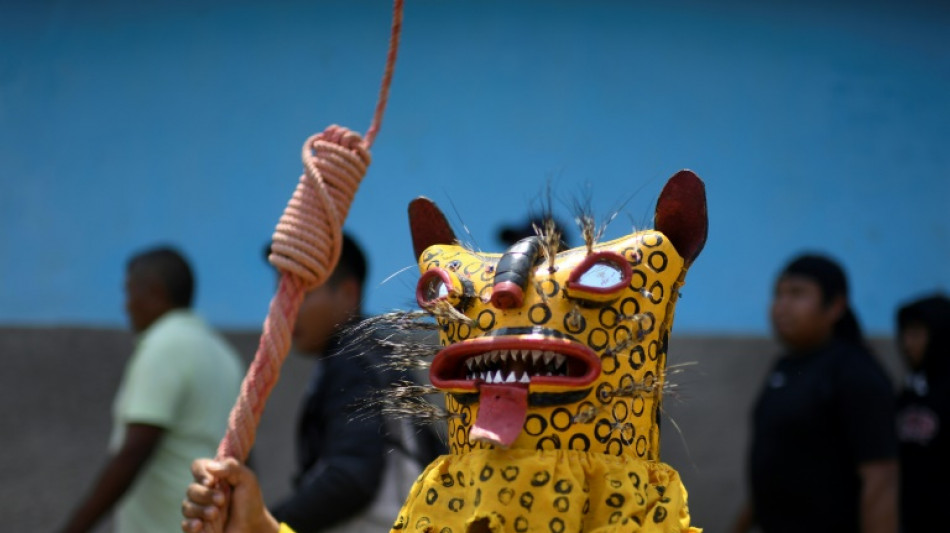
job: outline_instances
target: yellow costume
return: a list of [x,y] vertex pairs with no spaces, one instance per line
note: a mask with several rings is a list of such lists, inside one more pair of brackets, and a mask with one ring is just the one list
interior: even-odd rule
[[392,532],[462,533],[543,532],[691,532],[685,490],[675,470],[659,461],[659,414],[668,340],[676,301],[688,267],[705,244],[707,221],[703,184],[693,173],[684,170],[671,178],[658,200],[654,230],[642,231],[608,242],[596,244],[588,231],[587,246],[559,252],[557,235],[542,235],[521,241],[503,254],[480,254],[458,246],[442,214],[429,200],[418,199],[410,207],[410,220],[421,276],[417,292],[419,303],[437,318],[443,348],[433,360],[430,375],[433,384],[445,392],[451,453],[435,460],[416,481],[393,527]]

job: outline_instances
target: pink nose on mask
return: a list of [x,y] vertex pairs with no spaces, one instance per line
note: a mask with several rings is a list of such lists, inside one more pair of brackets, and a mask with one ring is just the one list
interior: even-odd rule
[[503,309],[511,309],[520,307],[523,302],[524,296],[522,288],[515,283],[510,281],[503,281],[494,285],[491,298],[491,302],[496,308]]

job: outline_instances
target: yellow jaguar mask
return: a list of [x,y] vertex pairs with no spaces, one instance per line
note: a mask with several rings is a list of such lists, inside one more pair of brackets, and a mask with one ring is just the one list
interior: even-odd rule
[[522,240],[502,254],[481,254],[460,247],[440,210],[426,198],[417,199],[410,206],[410,224],[421,273],[416,300],[438,320],[442,348],[431,363],[430,376],[433,385],[445,392],[450,454],[437,459],[418,479],[392,530],[440,533],[523,532],[690,531],[685,491],[675,470],[659,461],[659,416],[667,347],[676,301],[687,269],[704,246],[708,224],[703,183],[690,171],[680,171],[669,180],[657,202],[654,228],[611,241],[558,252],[545,235]]

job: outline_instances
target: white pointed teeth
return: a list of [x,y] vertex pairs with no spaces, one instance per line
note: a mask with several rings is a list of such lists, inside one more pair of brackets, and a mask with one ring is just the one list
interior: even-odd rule
[[464,362],[464,375],[466,380],[481,380],[487,383],[530,383],[532,376],[568,376],[568,357],[553,351],[534,349],[512,349],[510,350],[494,350],[469,357]]

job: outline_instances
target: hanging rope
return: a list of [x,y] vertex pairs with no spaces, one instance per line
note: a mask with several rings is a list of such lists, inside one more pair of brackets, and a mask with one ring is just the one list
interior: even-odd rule
[[377,105],[365,139],[343,127],[332,125],[322,132],[309,138],[304,144],[302,158],[304,169],[296,189],[278,223],[273,237],[272,250],[269,260],[280,271],[280,280],[263,325],[259,346],[242,384],[239,396],[230,414],[227,431],[218,448],[217,459],[232,457],[244,462],[253,446],[257,427],[269,393],[278,380],[280,368],[291,346],[291,335],[299,307],[306,293],[323,284],[332,272],[339,258],[342,240],[342,227],[357,189],[371,161],[369,150],[379,130],[386,105],[397,54],[402,21],[403,0],[395,0],[388,54]]

